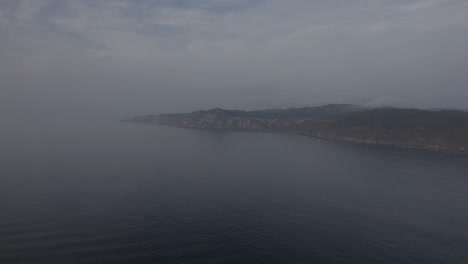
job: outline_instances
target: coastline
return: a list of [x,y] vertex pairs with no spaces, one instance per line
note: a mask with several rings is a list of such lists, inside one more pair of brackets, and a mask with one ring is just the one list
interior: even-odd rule
[[440,153],[455,154],[468,155],[468,150],[460,150],[448,148],[444,148],[439,146],[427,145],[422,145],[400,144],[394,142],[374,140],[370,139],[361,139],[346,137],[334,137],[323,135],[319,133],[312,133],[305,131],[286,131],[264,130],[233,129],[223,129],[215,128],[217,129],[207,128],[193,127],[189,127],[179,124],[171,124],[160,122],[149,122],[137,121],[130,119],[125,119],[120,121],[122,122],[135,123],[153,125],[160,125],[180,128],[185,129],[190,129],[206,131],[214,131],[237,132],[262,133],[287,134],[303,136],[322,140],[342,142],[362,145],[385,146],[398,148],[420,150]]

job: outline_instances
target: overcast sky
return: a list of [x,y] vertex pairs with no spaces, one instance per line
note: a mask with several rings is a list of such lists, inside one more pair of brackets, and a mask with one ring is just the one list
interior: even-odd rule
[[185,111],[217,107],[243,109],[252,109],[318,105],[328,103],[350,103],[399,106],[468,108],[468,1],[464,0],[176,0],[93,1],[64,0],[0,0],[0,113],[41,114],[127,115]]

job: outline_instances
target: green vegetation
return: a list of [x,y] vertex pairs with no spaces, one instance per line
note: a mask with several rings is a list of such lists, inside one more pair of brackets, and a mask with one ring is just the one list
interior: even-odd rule
[[295,108],[249,111],[214,109],[183,114],[165,114],[161,115],[136,117],[125,121],[162,124],[188,128],[219,130],[289,133],[300,134],[326,139],[332,139],[374,144],[391,145],[402,147],[461,152],[468,153],[468,113],[463,111],[449,110],[434,111],[413,109],[383,108],[372,109],[346,104],[333,104],[315,107]]

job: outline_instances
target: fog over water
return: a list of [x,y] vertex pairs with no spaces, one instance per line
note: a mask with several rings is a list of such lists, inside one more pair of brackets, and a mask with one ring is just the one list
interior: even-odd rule
[[[466,263],[468,259],[468,155],[326,141],[297,135],[209,131],[117,121],[135,116],[216,108],[248,110],[341,104],[441,109],[468,109],[468,0],[455,0],[109,0],[0,0],[0,263],[16,264],[219,263],[442,264]],[[355,106],[335,105],[330,107],[343,115],[322,115],[323,120],[280,120],[276,131],[312,132],[315,124],[331,135],[337,131],[351,131],[368,138],[357,138],[363,142],[396,143],[400,146],[419,146],[465,152],[464,113],[446,111],[442,117],[428,111],[380,109],[339,128],[341,117]],[[213,111],[180,121],[190,128],[237,120],[240,124],[251,119],[213,115]],[[234,113],[217,109],[214,113]]]
[[77,115],[124,116],[147,113],[178,112],[215,107],[252,109],[317,105],[327,103],[349,103],[419,107],[442,107],[467,108],[468,88],[468,2],[463,0],[388,0],[318,1],[244,0],[234,1],[216,0],[110,1],[34,0],[0,0],[0,112],[4,114]]

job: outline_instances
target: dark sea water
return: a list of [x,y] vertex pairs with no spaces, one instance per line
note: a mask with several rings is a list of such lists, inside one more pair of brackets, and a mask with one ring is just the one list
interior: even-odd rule
[[170,127],[101,120],[31,119],[2,118],[0,128],[0,263],[270,263],[399,263],[444,263],[457,264],[468,263],[468,156],[325,141],[300,136],[262,133],[218,132],[188,130]]

